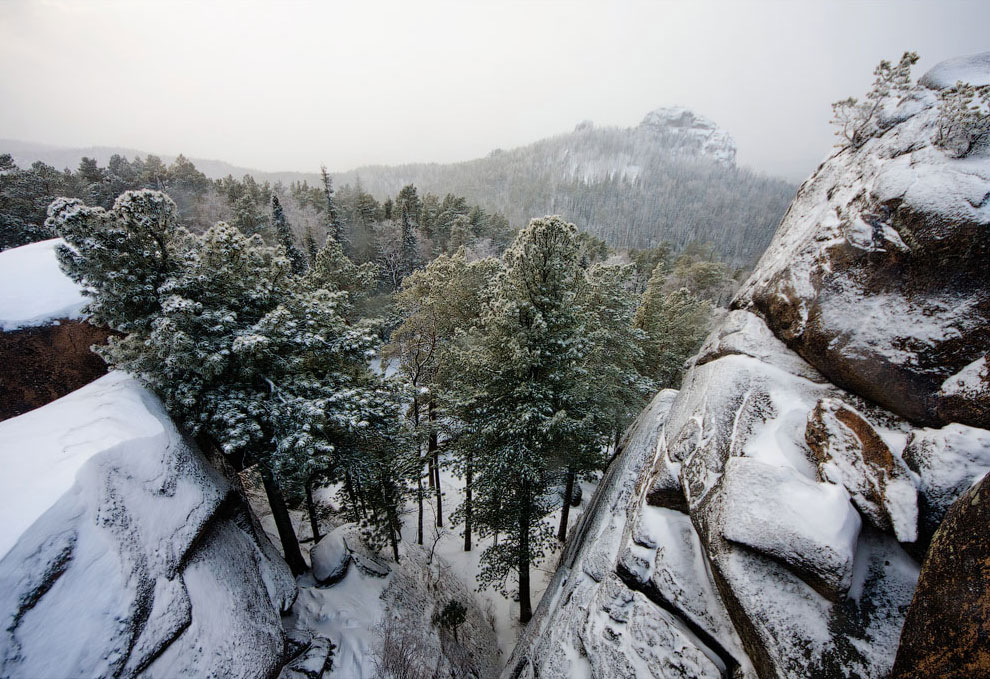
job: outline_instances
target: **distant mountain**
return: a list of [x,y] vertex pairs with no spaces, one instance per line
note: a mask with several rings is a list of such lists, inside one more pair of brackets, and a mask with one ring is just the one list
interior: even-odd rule
[[[492,211],[503,212],[513,225],[524,226],[531,217],[557,213],[617,247],[650,247],[667,240],[679,248],[692,241],[711,241],[720,256],[738,266],[752,265],[765,248],[796,190],[795,185],[735,166],[736,146],[730,135],[711,121],[686,108],[661,108],[649,113],[639,125],[631,128],[599,127],[585,121],[570,132],[507,151],[497,149],[484,158],[452,164],[425,163],[394,166],[367,166],[334,175],[335,185],[358,184],[379,199],[394,195],[406,184],[415,184],[421,193],[457,194]],[[130,158],[147,153],[131,149],[104,147],[69,149],[0,139],[0,152],[9,152],[22,168],[38,159],[58,168],[77,167],[82,156],[93,157],[103,166],[115,152]],[[219,161],[190,158],[210,178],[251,174],[258,180],[318,183],[319,174],[298,172],[262,172]],[[164,162],[171,162],[175,156],[159,154]]]
[[735,166],[736,146],[730,135],[709,120],[683,108],[662,108],[648,114],[639,126],[631,128],[599,128],[588,122],[580,123],[573,131],[509,151],[495,150],[484,158],[460,163],[362,167],[334,177],[339,185],[361,181],[363,188],[378,197],[395,194],[403,185],[414,183],[422,192],[455,193],[490,209],[504,213],[514,225],[524,225],[530,217],[557,213],[618,247],[649,247],[666,240],[680,248],[692,241],[711,241],[720,255],[736,265],[751,265],[767,246],[797,186]]

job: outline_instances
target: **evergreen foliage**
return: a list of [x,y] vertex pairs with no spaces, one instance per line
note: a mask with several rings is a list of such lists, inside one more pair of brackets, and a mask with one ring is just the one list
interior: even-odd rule
[[976,148],[990,141],[990,85],[975,86],[959,81],[953,87],[944,89],[939,92],[939,116],[934,144],[945,149],[954,157],[961,158],[966,156]]
[[884,107],[902,97],[911,86],[911,68],[918,60],[918,54],[906,51],[896,65],[886,60],[881,61],[874,70],[875,79],[870,90],[862,101],[852,97],[832,103],[833,115],[832,123],[837,126],[836,133],[841,138],[839,146],[858,148],[894,123],[883,118]]
[[290,262],[294,273],[299,274],[303,273],[307,267],[306,259],[296,246],[293,236],[280,201],[277,195],[273,193],[271,201],[272,227]]
[[554,533],[541,519],[551,511],[555,502],[549,491],[560,468],[603,449],[609,435],[594,414],[602,404],[589,362],[602,356],[595,351],[592,312],[582,304],[582,292],[588,283],[580,261],[577,228],[556,217],[533,220],[518,236],[503,256],[504,265],[492,284],[482,323],[458,349],[455,364],[460,376],[457,383],[456,414],[465,425],[461,444],[478,453],[474,462],[475,520],[483,535],[497,532],[505,537],[482,554],[481,585],[498,585],[504,592],[509,574],[515,572],[519,579],[520,619],[524,622],[530,618],[529,567],[544,557]]
[[[205,434],[241,466],[258,462],[267,486],[272,479],[281,487],[298,487],[328,468],[353,466],[353,475],[367,480],[368,497],[381,499],[375,506],[397,542],[397,505],[385,510],[386,503],[399,503],[404,476],[394,475],[403,447],[395,428],[396,397],[368,370],[367,359],[376,353],[377,330],[372,322],[351,322],[348,287],[361,285],[347,278],[359,270],[340,256],[336,241],[304,278],[296,276],[282,246],[267,246],[258,235],[247,237],[236,228],[221,221],[197,237],[176,224],[176,205],[163,193],[148,190],[122,194],[110,211],[86,207],[76,200],[58,200],[51,206],[49,223],[67,242],[58,252],[64,270],[93,297],[88,307],[98,320],[127,335],[113,339],[99,352],[110,365],[136,374],[160,395],[171,413],[194,434]],[[287,559],[296,571],[303,567],[294,534],[289,539],[280,524]],[[355,450],[369,451],[368,460],[353,456]]]
[[638,372],[650,381],[650,392],[666,388],[678,388],[685,361],[697,351],[708,330],[712,308],[710,303],[682,287],[665,293],[666,275],[661,264],[655,269],[635,315],[635,327],[642,332],[642,356]]

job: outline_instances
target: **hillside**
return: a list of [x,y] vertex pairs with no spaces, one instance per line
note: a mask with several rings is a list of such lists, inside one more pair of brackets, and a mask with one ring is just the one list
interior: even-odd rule
[[509,151],[495,150],[485,158],[454,164],[417,164],[392,167],[364,167],[337,176],[338,184],[357,183],[376,196],[392,194],[410,182],[426,192],[452,192],[506,215],[513,225],[521,225],[534,215],[559,214],[616,247],[650,247],[667,240],[679,249],[692,241],[711,241],[720,256],[738,266],[751,265],[765,249],[796,187],[735,165],[735,144],[729,135],[714,123],[682,107],[654,110],[635,128],[596,127],[587,121],[573,131]]
[[[684,108],[665,108],[648,113],[640,125],[631,128],[595,127],[590,121],[579,124],[574,131],[510,150],[496,149],[484,158],[453,164],[422,163],[397,166],[368,166],[334,174],[336,186],[359,185],[380,200],[396,194],[406,184],[413,184],[423,193],[460,195],[490,211],[504,214],[513,226],[523,226],[534,216],[558,214],[616,247],[651,247],[666,240],[678,250],[693,241],[714,243],[716,253],[735,266],[751,266],[766,247],[796,187],[735,165],[735,142],[713,122]],[[114,153],[132,158],[143,153],[135,150],[100,147],[65,149],[0,139],[0,152],[9,152],[21,168],[39,159],[57,168],[76,167],[84,155],[105,164]],[[250,174],[259,181],[320,183],[317,173],[262,172],[215,161],[190,159],[209,178]],[[174,159],[168,155],[160,156],[167,163]]]

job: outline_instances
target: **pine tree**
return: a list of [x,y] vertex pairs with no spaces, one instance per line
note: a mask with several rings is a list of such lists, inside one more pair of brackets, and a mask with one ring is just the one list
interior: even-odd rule
[[712,308],[709,302],[698,297],[685,288],[680,288],[668,293],[664,292],[667,275],[659,264],[651,277],[635,315],[635,327],[642,332],[642,357],[638,371],[651,382],[652,390],[679,387],[684,362],[697,351],[707,332],[711,317]]
[[279,199],[273,191],[271,199],[272,228],[278,238],[278,242],[282,245],[291,263],[293,271],[297,274],[303,273],[307,267],[305,258],[295,245],[293,236]]
[[504,268],[493,284],[490,302],[483,318],[484,328],[459,350],[456,367],[461,373],[458,414],[465,425],[466,444],[477,450],[474,481],[475,521],[487,535],[497,531],[506,537],[483,552],[482,585],[498,584],[504,591],[507,576],[514,571],[519,579],[520,620],[526,623],[532,614],[529,586],[530,567],[542,558],[553,539],[553,532],[541,519],[554,508],[548,491],[573,452],[601,447],[607,437],[591,414],[596,402],[587,364],[593,348],[588,338],[589,312],[578,303],[585,278],[580,263],[576,228],[557,217],[535,219],[519,234],[504,255]]
[[[442,419],[449,421],[449,409],[446,405],[446,393],[453,378],[449,371],[453,345],[459,332],[477,323],[481,307],[480,294],[498,267],[496,260],[467,261],[462,251],[452,256],[440,255],[425,268],[408,276],[395,297],[396,308],[402,318],[400,325],[392,331],[390,344],[385,347],[384,357],[398,359],[401,376],[411,395],[409,418],[418,434],[417,438],[421,457],[418,474],[417,499],[421,515],[423,498],[421,477],[424,460],[430,471],[430,485],[436,493],[438,521],[442,521],[442,493],[440,481],[439,424]],[[472,468],[470,456],[464,456],[462,465],[467,481],[465,506],[457,513],[465,517],[465,546],[470,551],[471,537],[471,484]],[[417,534],[422,543],[422,525]]]
[[377,330],[372,324],[350,320],[349,294],[341,288],[345,275],[330,268],[333,257],[301,279],[293,275],[283,248],[266,246],[258,236],[247,237],[234,227],[220,222],[197,238],[176,225],[174,203],[160,192],[142,191],[122,194],[110,212],[62,199],[53,204],[49,221],[67,241],[58,256],[68,274],[83,285],[92,299],[89,308],[98,320],[126,334],[99,351],[110,365],[135,373],[160,395],[172,414],[194,434],[205,434],[240,466],[258,463],[289,564],[298,574],[305,566],[281,496],[281,488],[302,488],[315,474],[341,462],[347,441],[368,435],[369,423],[389,421],[382,389],[367,367],[368,356],[376,354]]
[[329,175],[325,166],[321,166],[321,175],[324,191],[327,230],[330,236],[340,244],[344,252],[346,253],[343,230],[339,215],[337,210],[331,176]]
[[874,70],[875,80],[863,101],[850,97],[832,104],[833,114],[832,122],[837,126],[836,134],[842,138],[840,145],[858,148],[885,129],[891,123],[881,120],[881,115],[885,106],[895,97],[901,98],[911,86],[911,68],[918,60],[918,54],[906,51],[896,65],[884,59]]

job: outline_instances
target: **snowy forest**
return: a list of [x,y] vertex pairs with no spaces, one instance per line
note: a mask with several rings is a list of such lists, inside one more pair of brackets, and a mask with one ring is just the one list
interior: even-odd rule
[[[453,194],[421,196],[412,184],[380,203],[358,185],[336,188],[324,169],[320,186],[259,184],[250,176],[210,181],[182,156],[166,167],[158,158],[112,158],[106,168],[85,157],[76,171],[59,172],[39,162],[23,170],[1,155],[0,194],[5,249],[52,237],[65,239],[58,256],[63,268],[86,292],[91,320],[121,333],[96,350],[108,365],[143,377],[178,421],[237,470],[255,467],[261,475],[287,561],[297,575],[307,569],[286,507],[303,507],[310,517],[311,539],[321,538],[320,511],[312,498],[323,487],[337,488],[337,510],[361,525],[365,542],[399,560],[403,522],[416,521],[416,543],[431,539],[423,502],[434,498],[442,517],[441,469],[447,468],[463,482],[463,498],[455,513],[466,552],[484,539],[479,585],[513,592],[522,623],[531,617],[529,571],[566,538],[571,501],[580,480],[597,478],[628,423],[656,390],[678,386],[684,361],[697,349],[719,304],[725,304],[741,275],[716,258],[713,245],[691,243],[678,253],[667,242],[647,250],[619,250],[555,216],[537,219],[515,232],[502,215],[488,212]],[[544,520],[553,510],[560,514],[554,531]]]

